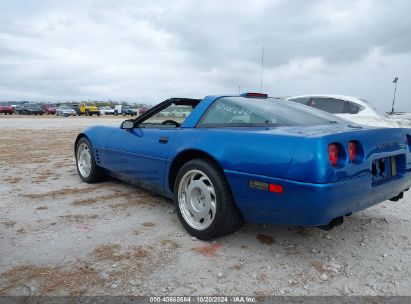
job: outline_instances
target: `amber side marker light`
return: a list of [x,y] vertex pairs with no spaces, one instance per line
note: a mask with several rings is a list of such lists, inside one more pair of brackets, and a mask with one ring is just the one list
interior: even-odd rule
[[257,189],[271,192],[275,193],[282,194],[284,190],[282,185],[274,184],[270,184],[258,181],[249,181],[249,187]]

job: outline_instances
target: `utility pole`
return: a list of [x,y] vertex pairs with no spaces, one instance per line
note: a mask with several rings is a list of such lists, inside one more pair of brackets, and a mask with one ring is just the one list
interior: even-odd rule
[[393,81],[393,82],[395,85],[393,100],[392,105],[392,109],[391,114],[395,113],[394,112],[394,108],[396,93],[397,87],[398,77],[395,77]]
[[238,94],[241,95],[241,86],[238,86]]
[[261,66],[261,73],[260,88],[260,93],[262,93],[263,79],[264,62],[264,45],[262,48]]

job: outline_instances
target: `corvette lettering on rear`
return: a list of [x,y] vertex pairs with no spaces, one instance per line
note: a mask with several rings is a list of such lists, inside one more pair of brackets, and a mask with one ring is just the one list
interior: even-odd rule
[[400,144],[397,142],[393,142],[391,143],[386,143],[378,144],[376,145],[377,149],[381,150],[392,149],[396,149],[400,148]]

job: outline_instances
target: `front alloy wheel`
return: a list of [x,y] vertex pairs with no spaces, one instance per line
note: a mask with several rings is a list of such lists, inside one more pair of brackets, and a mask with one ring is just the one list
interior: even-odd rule
[[77,164],[80,175],[84,178],[86,178],[90,175],[91,169],[91,154],[88,145],[84,142],[79,145],[77,153]]
[[87,138],[83,137],[78,140],[76,147],[76,154],[75,152],[76,160],[77,170],[80,177],[84,182],[89,183],[93,183],[99,181],[104,177],[105,173],[103,169],[96,164],[92,148],[90,143]]

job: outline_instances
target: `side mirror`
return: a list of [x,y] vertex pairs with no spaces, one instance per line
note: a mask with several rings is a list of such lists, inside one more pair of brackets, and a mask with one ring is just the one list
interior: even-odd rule
[[134,120],[127,120],[123,122],[122,121],[121,128],[122,129],[133,129],[134,127]]

